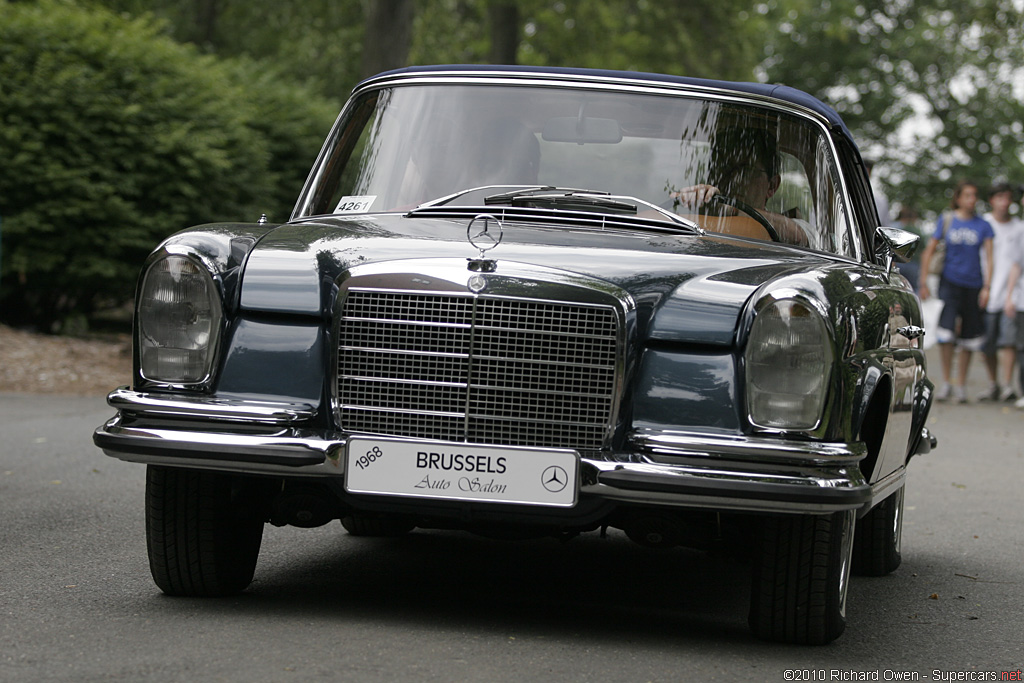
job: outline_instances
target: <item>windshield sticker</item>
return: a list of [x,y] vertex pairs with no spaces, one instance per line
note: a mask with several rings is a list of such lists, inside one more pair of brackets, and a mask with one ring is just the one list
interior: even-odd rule
[[376,199],[376,195],[370,196],[346,196],[341,199],[334,212],[335,214],[358,213],[368,212]]

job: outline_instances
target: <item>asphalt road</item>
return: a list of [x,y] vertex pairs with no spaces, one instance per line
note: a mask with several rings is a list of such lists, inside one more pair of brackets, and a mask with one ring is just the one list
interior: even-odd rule
[[108,458],[91,444],[91,430],[113,412],[99,399],[0,394],[0,681],[449,681],[501,681],[860,680],[865,675],[887,680],[980,680],[979,673],[1016,671],[1024,665],[1024,508],[1020,483],[1024,474],[1024,413],[988,405],[936,406],[931,420],[941,448],[912,462],[908,482],[902,567],[889,577],[852,579],[846,634],[826,647],[779,646],[753,640],[745,625],[748,569],[737,561],[685,550],[658,552],[635,546],[620,534],[584,536],[568,543],[546,540],[499,543],[459,533],[419,532],[394,540],[351,538],[336,523],[313,530],[268,527],[254,585],[241,596],[220,601],[163,597],[149,578],[143,528],[143,467]]

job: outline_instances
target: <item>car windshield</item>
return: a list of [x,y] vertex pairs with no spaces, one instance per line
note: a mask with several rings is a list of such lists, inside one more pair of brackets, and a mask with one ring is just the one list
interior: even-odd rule
[[[475,84],[410,84],[370,90],[351,103],[331,136],[293,216],[410,211],[421,204],[475,188],[489,188],[452,198],[450,204],[483,205],[486,198],[522,187],[576,188],[634,198],[668,209],[710,230],[786,242],[834,253],[852,254],[851,233],[830,145],[820,125],[774,109],[696,97],[563,87]],[[696,187],[714,187],[718,198],[699,206],[691,201]],[[660,214],[638,203],[636,212],[656,219]]]

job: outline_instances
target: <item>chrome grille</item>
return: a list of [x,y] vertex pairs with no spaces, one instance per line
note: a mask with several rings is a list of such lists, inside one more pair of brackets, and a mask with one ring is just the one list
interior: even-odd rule
[[452,295],[352,289],[345,295],[339,324],[338,399],[341,426],[345,431],[483,443],[596,450],[603,446],[612,420],[618,349],[618,319],[614,307],[561,302],[464,295]]

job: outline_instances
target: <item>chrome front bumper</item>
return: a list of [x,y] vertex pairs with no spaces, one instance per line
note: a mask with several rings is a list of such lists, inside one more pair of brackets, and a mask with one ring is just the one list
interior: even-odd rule
[[[579,494],[634,504],[760,512],[825,513],[852,509],[867,510],[873,501],[884,497],[903,484],[904,467],[872,486],[865,481],[858,464],[867,453],[862,444],[799,442],[778,439],[689,433],[637,432],[628,439],[626,451],[581,457]],[[109,395],[108,402],[120,412],[94,432],[94,442],[108,455],[130,462],[293,477],[342,477],[348,436],[304,427],[316,414],[316,407],[304,404],[169,398],[165,395],[138,393],[122,388]]]

